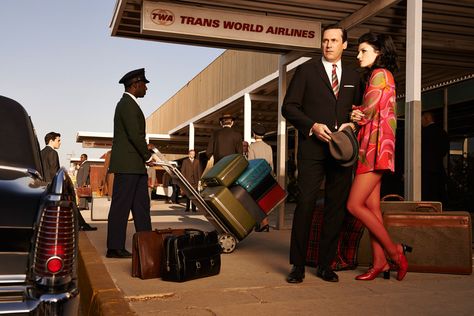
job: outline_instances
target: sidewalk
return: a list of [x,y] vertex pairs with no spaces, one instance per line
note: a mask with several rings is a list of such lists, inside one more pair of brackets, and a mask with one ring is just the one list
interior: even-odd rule
[[[99,315],[240,315],[346,315],[474,315],[474,276],[413,273],[409,273],[403,282],[396,281],[394,272],[390,281],[379,278],[370,282],[355,281],[354,277],[367,268],[363,267],[357,270],[338,272],[340,283],[324,282],[315,276],[313,268],[307,268],[305,282],[295,285],[289,284],[284,280],[290,268],[288,261],[290,230],[253,233],[240,243],[232,254],[223,255],[220,275],[181,283],[165,282],[160,279],[143,280],[131,277],[131,259],[105,259],[106,245],[106,222],[90,222],[99,230],[80,234],[80,263],[79,272],[82,315]],[[184,213],[184,207],[153,201],[152,208],[153,228],[190,227],[206,230],[213,229],[202,214]],[[134,231],[133,223],[129,222],[126,248],[131,251],[131,242]],[[275,224],[277,214],[272,214],[270,224]],[[89,222],[90,212],[84,211],[83,215]],[[291,223],[291,212],[287,212],[287,222]]]

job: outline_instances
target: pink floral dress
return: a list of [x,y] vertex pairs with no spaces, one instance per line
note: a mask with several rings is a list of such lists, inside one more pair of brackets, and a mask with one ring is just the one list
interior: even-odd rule
[[355,107],[364,112],[365,116],[358,124],[360,128],[358,135],[359,147],[359,151],[358,164],[356,174],[361,174],[377,170],[384,171],[389,170],[394,173],[395,132],[396,130],[396,104],[395,83],[394,78],[391,72],[385,69],[374,69],[364,91],[363,104],[359,107]]

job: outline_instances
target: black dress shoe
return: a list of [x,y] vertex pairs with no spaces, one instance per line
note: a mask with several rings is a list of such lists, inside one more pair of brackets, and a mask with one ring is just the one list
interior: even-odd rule
[[86,223],[86,224],[81,225],[80,228],[81,231],[96,231],[97,229],[97,227],[90,226],[90,225]]
[[316,271],[316,276],[328,282],[337,282],[339,281],[338,276],[334,271],[328,268],[324,268],[318,267]]
[[303,266],[297,265],[293,265],[291,271],[287,277],[286,281],[289,283],[301,283],[303,280],[305,276],[305,267]]
[[128,251],[125,249],[108,249],[106,255],[107,258],[131,258],[132,256],[132,254]]

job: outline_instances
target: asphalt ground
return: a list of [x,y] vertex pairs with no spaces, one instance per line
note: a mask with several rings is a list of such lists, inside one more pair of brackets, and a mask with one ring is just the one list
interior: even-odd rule
[[[90,211],[83,211],[84,218],[99,229],[96,231],[80,233],[79,280],[81,295],[81,315],[266,315],[435,315],[474,315],[474,275],[409,273],[403,281],[397,281],[393,271],[390,280],[378,278],[373,281],[357,281],[353,278],[368,268],[360,267],[355,270],[337,272],[340,280],[337,284],[325,282],[315,276],[315,268],[307,268],[304,282],[299,284],[288,284],[285,279],[290,267],[288,261],[290,230],[271,230],[267,233],[252,233],[237,245],[237,249],[232,254],[223,254],[220,275],[194,280],[182,283],[168,282],[157,279],[143,280],[131,277],[131,259],[110,259],[105,257],[107,225],[105,221],[90,221]],[[161,201],[152,201],[153,228],[196,228],[208,230],[214,229],[201,213],[184,213],[184,205],[166,204]],[[133,223],[129,221],[126,248],[131,251],[131,243],[134,230]],[[287,204],[287,225],[291,224],[293,205]],[[277,213],[270,215],[270,224],[275,226]]]

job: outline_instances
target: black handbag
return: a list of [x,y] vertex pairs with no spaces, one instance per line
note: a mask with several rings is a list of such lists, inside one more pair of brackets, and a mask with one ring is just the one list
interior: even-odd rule
[[183,235],[175,236],[167,236],[165,239],[165,256],[161,276],[163,280],[168,281],[182,282],[194,279],[216,275],[220,272],[221,259],[220,256],[222,249],[218,242],[218,235],[216,231],[209,232],[205,232],[198,230],[191,230],[187,229]]

